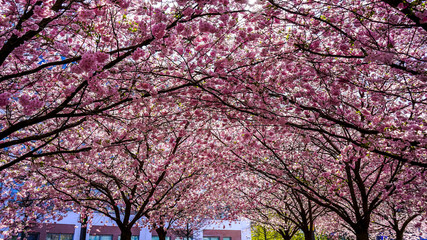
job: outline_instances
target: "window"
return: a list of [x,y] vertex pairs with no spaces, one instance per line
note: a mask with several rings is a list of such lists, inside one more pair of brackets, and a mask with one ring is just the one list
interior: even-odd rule
[[203,237],[203,240],[219,240],[219,237]]
[[[157,236],[152,236],[152,240],[159,240],[159,237]],[[171,237],[167,236],[166,235],[165,240],[170,240],[170,238]]]
[[[132,235],[131,238],[131,240],[139,240],[139,236],[137,235]],[[118,236],[118,240],[121,240],[121,236]]]
[[[39,233],[27,233],[26,235],[26,239],[29,240],[39,240]],[[10,239],[15,240],[19,240],[23,238],[22,234],[20,234],[22,233],[18,234],[18,236],[14,236]]]
[[379,240],[387,240],[390,239],[386,236],[377,236],[376,239]]
[[112,240],[112,235],[90,235],[89,238],[89,240]]
[[29,233],[26,239],[29,240],[38,240],[39,238],[39,233]]
[[72,240],[73,238],[73,234],[69,234],[55,233],[49,233],[48,235],[47,233],[46,240]]
[[223,237],[223,240],[231,240],[231,237]]
[[193,238],[189,237],[191,238],[183,237],[185,238],[180,237],[176,237],[175,240],[193,240]]

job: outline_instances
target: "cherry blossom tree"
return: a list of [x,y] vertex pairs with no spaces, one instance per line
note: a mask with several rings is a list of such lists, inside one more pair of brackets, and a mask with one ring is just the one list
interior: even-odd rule
[[[249,16],[240,29],[227,35],[236,41],[229,41],[229,46],[217,49],[213,52],[205,46],[213,46],[210,42],[201,44],[197,58],[187,57],[187,61],[197,63],[186,68],[188,73],[185,77],[189,83],[204,76],[211,79],[197,84],[207,94],[203,99],[207,101],[215,101],[235,112],[231,114],[233,118],[247,119],[247,114],[261,116],[266,121],[275,121],[304,131],[309,135],[317,135],[320,142],[348,141],[357,146],[401,162],[426,168],[424,130],[425,122],[425,51],[424,7],[413,4],[406,4],[409,10],[419,17],[418,22],[414,22],[399,10],[383,2],[374,3],[361,1],[321,1],[304,3],[289,1],[265,1],[259,11]],[[208,54],[215,59],[204,57]]]
[[[158,72],[165,71],[159,58],[173,53],[186,37],[191,37],[192,20],[197,20],[196,26],[213,31],[213,27],[204,20],[197,21],[213,15],[217,18],[230,12],[241,12],[242,5],[217,6],[216,1],[209,3],[194,1],[166,2],[157,1],[157,3],[122,1],[90,1],[86,2],[58,0],[59,1],[4,1],[1,10],[1,31],[0,48],[1,84],[0,93],[1,121],[0,145],[2,160],[0,167],[1,171],[26,159],[62,153],[74,153],[90,150],[90,146],[78,148],[66,148],[61,146],[50,151],[45,150],[47,146],[59,145],[64,141],[70,141],[67,133],[76,131],[76,126],[91,124],[90,120],[100,115],[107,116],[117,109],[125,107],[132,100],[169,92],[192,85],[177,78],[159,82],[144,76],[145,72]],[[74,146],[80,146],[81,142],[73,136]],[[195,50],[186,49],[190,52]]]
[[[229,205],[230,200],[227,200],[233,191],[228,185],[223,183],[230,177],[231,172],[221,172],[215,171],[216,165],[226,164],[226,162],[221,162],[217,159],[215,164],[209,164],[203,172],[201,176],[190,181],[183,183],[168,196],[168,204],[164,204],[155,210],[150,212],[147,216],[147,221],[149,226],[156,231],[160,240],[165,240],[168,232],[173,234],[174,236],[184,238],[184,240],[189,240],[193,238],[193,232],[200,229],[205,225],[209,224],[209,220],[215,219],[219,215],[223,213],[223,205]],[[233,214],[230,219],[235,217]],[[198,160],[196,156],[195,161]]]
[[[230,47],[222,50],[222,54],[213,62],[197,59],[202,66],[187,70],[213,79],[198,85],[206,95],[202,99],[228,107],[222,118],[232,122],[240,121],[246,128],[231,136],[221,135],[222,141],[242,161],[264,174],[290,187],[304,187],[299,191],[314,200],[330,199],[320,205],[328,206],[344,220],[359,239],[367,239],[369,234],[370,217],[387,197],[402,188],[423,180],[426,165],[425,118],[425,51],[424,6],[415,4],[397,4],[395,8],[384,2],[344,1],[291,2],[287,1],[266,1],[259,13],[246,22],[245,26],[230,35],[236,42],[230,41]],[[326,192],[320,198],[320,189],[329,187],[335,180],[324,178],[335,174],[347,188],[346,194],[341,185],[331,186],[332,191],[339,190],[338,199],[332,200]],[[405,16],[402,11],[412,11],[417,18]],[[303,142],[302,147],[292,148],[293,141]],[[262,125],[272,126],[269,131],[259,130]],[[261,145],[251,140],[254,134]],[[277,151],[280,145],[291,147]],[[296,152],[302,155],[291,156],[289,152]],[[335,208],[336,201],[345,205]],[[320,183],[311,189],[311,182]],[[187,75],[187,80],[192,82],[193,76]],[[262,154],[266,159],[253,157]],[[272,167],[266,163],[272,158]],[[289,176],[297,183],[292,185]],[[383,174],[386,168],[390,176]],[[308,166],[314,170],[303,169]]]
[[[248,208],[245,212],[246,216],[255,224],[259,227],[257,234],[262,234],[266,240],[267,238],[268,230],[273,231],[285,240],[291,240],[296,233],[301,230],[303,231],[306,239],[314,240],[314,223],[313,219],[307,219],[308,215],[305,211],[295,211],[291,205],[294,200],[302,200],[300,199],[289,199],[288,194],[282,195],[280,190],[277,192],[277,187],[269,186],[270,191],[266,190],[262,191],[257,191],[252,187],[246,188],[252,193],[243,193],[243,197],[245,201],[248,201]],[[304,203],[300,201],[297,207],[302,207]]]
[[[210,222],[205,220],[207,219],[195,219],[190,216],[190,220],[186,219],[182,219],[180,224],[176,227],[174,227],[173,231],[173,235],[179,238],[184,240],[188,240],[195,239],[195,234],[197,230],[202,229]],[[202,216],[205,217],[207,216]]]
[[[375,213],[374,224],[378,226],[378,232],[391,236],[397,240],[401,240],[409,238],[409,236],[417,236],[419,231],[425,232],[425,229],[420,229],[421,227],[425,228],[422,224],[425,211],[425,205],[418,199],[423,199],[419,195],[418,186],[414,186],[414,189],[408,189],[397,194],[386,201]],[[412,196],[404,196],[409,193]]]
[[[136,1],[116,0],[76,1],[72,0],[42,1],[4,0],[0,8],[0,173],[2,177],[1,209],[10,209],[7,193],[18,187],[29,192],[46,191],[53,195],[55,205],[61,206],[60,198],[97,211],[102,211],[116,221],[122,229],[124,239],[128,239],[128,229],[144,216],[150,216],[156,224],[163,224],[154,211],[174,204],[168,197],[178,198],[181,186],[200,178],[207,167],[213,172],[228,170],[238,175],[246,168],[316,204],[329,210],[360,240],[368,239],[372,217],[392,197],[403,191],[417,189],[417,194],[424,202],[427,160],[426,113],[426,5],[421,1],[403,1],[387,0],[375,2],[350,0],[292,1],[270,0],[258,2],[249,7],[245,1]],[[210,165],[216,159],[227,160],[229,164]],[[15,184],[19,178],[25,179],[23,187]],[[238,183],[228,181],[229,187],[236,187]]]
[[244,212],[250,220],[261,226],[265,226],[269,229],[272,229],[278,233],[286,240],[290,240],[298,231],[302,231],[306,240],[311,240],[315,239],[316,232],[320,230],[315,226],[319,218],[325,215],[325,209],[319,206],[314,202],[296,190],[285,185],[279,183],[275,180],[267,177],[263,174],[257,173],[253,167],[245,168],[250,171],[241,175],[240,180],[242,183],[238,188],[236,199],[241,199],[244,203]]
[[[205,161],[195,156],[205,150],[201,146],[196,147],[195,139],[184,133],[187,125],[179,123],[180,127],[174,127],[175,121],[168,122],[167,117],[164,123],[149,121],[156,118],[148,116],[146,122],[140,120],[138,124],[144,124],[151,127],[143,132],[139,128],[129,129],[124,128],[115,129],[116,125],[112,125],[111,132],[115,130],[127,135],[137,137],[135,141],[123,141],[119,144],[108,144],[109,139],[103,139],[92,153],[79,154],[72,157],[59,157],[49,160],[53,165],[43,166],[42,158],[34,163],[34,171],[43,177],[41,181],[45,181],[52,195],[54,194],[63,201],[69,201],[91,210],[100,212],[114,221],[120,229],[122,239],[131,239],[131,228],[145,217],[149,217],[151,212],[161,209],[172,208],[175,203],[171,198],[176,199],[181,194],[185,194],[189,186],[197,187],[190,184],[195,179],[202,176],[207,166]],[[102,123],[104,127],[108,127],[108,123]],[[120,137],[117,131],[113,136]]]
[[[68,157],[72,164],[87,161],[91,154],[97,158],[110,151],[112,158],[120,149],[125,151],[130,141],[137,145],[143,144],[143,137],[129,138],[124,114],[128,114],[137,118],[139,110],[131,113],[127,110],[136,102],[140,104],[143,99],[155,99],[160,103],[166,99],[169,105],[177,106],[189,95],[198,93],[193,91],[182,91],[196,84],[180,80],[179,73],[176,78],[162,78],[161,74],[168,69],[162,62],[164,57],[179,50],[183,43],[191,43],[192,35],[198,32],[199,28],[213,32],[213,25],[208,22],[230,14],[242,12],[244,4],[219,4],[216,0],[209,3],[198,1],[161,2],[97,1],[3,1],[1,6],[0,43],[0,122],[0,166],[2,186],[2,221],[15,218],[5,215],[7,209],[12,209],[8,192],[18,190],[25,191],[14,183],[20,178],[31,178],[25,183],[25,188],[34,189],[33,194],[46,185],[47,180],[52,180],[53,187],[58,173],[67,172],[70,183],[72,174],[67,171]],[[117,122],[116,130],[108,132],[104,127]],[[185,50],[189,55],[196,50],[188,44]],[[34,172],[42,173],[46,180],[36,179]],[[93,173],[83,171],[74,173],[87,177]],[[28,207],[25,211],[32,212],[38,209]],[[117,165],[125,164],[116,160]],[[134,144],[129,151],[134,151]]]
[[384,223],[380,222],[376,223],[382,227],[379,228],[379,232],[385,234],[389,235],[394,236],[394,239],[399,240],[403,240],[405,233],[407,233],[408,226],[418,217],[420,216],[420,213],[410,213],[405,209],[403,207],[401,208],[392,203],[387,203],[388,211],[381,213],[377,213],[381,218],[385,220]]
[[[292,189],[310,200],[334,213],[345,224],[339,227],[345,227],[355,235],[357,239],[368,239],[373,229],[370,229],[375,210],[380,208],[386,199],[401,191],[423,185],[424,173],[419,173],[417,167],[406,165],[398,161],[349,145],[345,146],[346,142],[342,142],[333,149],[327,148],[323,145],[316,145],[310,139],[307,141],[305,133],[297,132],[291,133],[287,126],[269,125],[256,125],[251,118],[252,125],[245,129],[237,128],[233,137],[222,142],[233,152],[235,161],[239,161],[256,173],[276,183]],[[239,141],[249,147],[243,149]],[[426,189],[420,189],[420,194],[424,194]]]
[[[221,183],[227,178],[226,172],[217,171],[225,165],[215,146],[214,137],[208,132],[217,125],[216,120],[208,121],[205,117],[197,119],[195,112],[197,108],[183,106],[177,103],[172,104],[163,96],[161,99],[143,99],[130,105],[126,110],[122,110],[122,118],[113,121],[108,117],[97,120],[97,127],[82,133],[92,147],[91,151],[70,155],[59,155],[34,159],[30,171],[36,185],[59,205],[63,202],[74,204],[75,208],[96,211],[110,218],[121,229],[121,238],[130,240],[132,227],[138,224],[145,226],[155,226],[156,230],[166,233],[165,228],[175,226],[183,214],[189,218],[190,211],[194,219],[216,213],[218,208],[212,208],[212,199],[222,196],[226,189]],[[193,116],[191,123],[187,115]]]

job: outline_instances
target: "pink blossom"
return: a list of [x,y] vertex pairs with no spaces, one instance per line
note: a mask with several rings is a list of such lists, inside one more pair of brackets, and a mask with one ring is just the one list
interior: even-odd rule
[[9,99],[11,96],[11,94],[7,92],[0,94],[0,107],[4,107],[5,106],[9,103]]
[[186,9],[181,13],[185,16],[191,16],[193,14],[194,10],[192,8],[188,8]]
[[117,1],[119,6],[124,9],[127,9],[129,7],[130,3],[130,1],[126,0],[119,0],[121,1]]
[[348,44],[341,44],[340,46],[340,50],[345,51],[347,51],[349,48]]
[[155,25],[152,28],[152,32],[153,36],[157,39],[159,39],[163,37],[165,35],[166,25],[162,23],[159,23]]
[[91,71],[91,70],[95,69],[97,60],[96,55],[92,53],[86,52],[88,53],[86,53],[82,55],[82,59],[80,60],[79,65],[81,69],[87,72],[87,71]]
[[199,24],[199,31],[202,32],[210,32],[214,33],[216,30],[214,26],[207,22],[203,22],[202,20]]
[[28,95],[24,95],[19,98],[19,103],[23,106],[24,110],[25,111],[23,111],[25,115],[30,115],[35,111],[43,106],[43,102],[40,101],[38,97],[32,96],[32,97]]
[[144,56],[144,51],[140,48],[138,48],[132,55],[132,57],[135,61],[139,59]]
[[406,9],[408,7],[408,3],[402,3],[402,2],[398,4],[397,8],[400,10]]
[[83,19],[91,19],[96,16],[95,15],[94,11],[90,10],[84,10],[79,13],[79,17]]
[[183,24],[179,23],[178,23],[176,27],[176,31],[179,33],[183,31],[185,28]]
[[320,41],[318,40],[314,41],[313,41],[311,45],[311,48],[316,49],[319,47],[320,43]]
[[94,55],[96,55],[96,58],[97,62],[102,63],[104,63],[109,57],[109,55],[107,53],[103,52],[98,52]]
[[177,0],[177,2],[179,5],[180,6],[184,6],[186,4],[187,0]]
[[178,47],[180,48],[177,48],[177,52],[181,55],[184,53],[184,49],[182,47]]
[[227,22],[229,18],[229,15],[227,14],[222,14],[219,19],[223,22]]
[[34,13],[40,17],[44,18],[45,17],[47,16],[46,12],[44,8],[40,6],[35,6],[34,9]]

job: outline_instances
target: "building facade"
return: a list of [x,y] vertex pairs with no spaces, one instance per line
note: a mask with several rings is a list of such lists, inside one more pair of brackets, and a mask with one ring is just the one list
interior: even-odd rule
[[[235,221],[211,220],[203,224],[201,228],[193,231],[193,240],[251,240],[251,235],[250,222],[246,220]],[[56,222],[47,222],[38,227],[32,229],[27,236],[27,240],[80,240],[80,238],[82,227],[79,221],[80,216],[76,213],[71,212],[61,220]],[[120,240],[120,229],[108,218],[99,214],[94,214],[91,227],[86,232],[86,240]],[[158,240],[159,238],[156,232],[147,228],[142,228],[136,227],[132,229],[132,240]],[[173,231],[169,231],[165,240],[187,240],[182,237],[175,235]]]

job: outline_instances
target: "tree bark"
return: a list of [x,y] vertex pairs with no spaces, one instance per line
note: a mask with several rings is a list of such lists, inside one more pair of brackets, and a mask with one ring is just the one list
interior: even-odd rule
[[261,227],[261,228],[263,232],[264,240],[268,240],[267,235],[267,231],[265,227]]
[[307,240],[315,240],[314,231],[313,231],[307,230],[309,231],[303,231],[304,235],[304,239]]
[[356,233],[356,240],[369,240],[369,235],[367,229],[363,229],[357,232]]
[[166,240],[167,232],[163,227],[159,227],[161,228],[156,228],[156,231],[159,237],[159,240]]
[[121,230],[121,234],[120,236],[121,240],[131,240],[132,232],[131,233],[131,228],[124,228],[122,229]]
[[80,238],[78,239],[82,240],[86,240],[87,228],[87,222],[88,218],[86,215],[81,221],[81,225]]
[[410,222],[414,220],[420,214],[415,214],[407,218],[402,225],[400,229],[399,226],[399,222],[396,215],[397,215],[397,211],[394,211],[393,218],[393,222],[392,227],[395,232],[396,236],[396,239],[394,240],[403,240],[403,236],[406,228]]
[[290,231],[278,230],[280,231],[278,231],[281,236],[282,236],[283,240],[291,240],[293,236],[294,235],[291,235]]
[[191,229],[189,223],[187,223],[186,226],[186,232],[185,237],[187,238],[183,240],[189,240],[193,238],[193,229]]
[[286,235],[282,235],[283,239],[286,240],[291,240],[292,238],[292,236]]
[[396,236],[395,240],[403,240],[403,235],[404,231],[396,231]]
[[82,240],[86,240],[87,229],[86,225],[85,227],[81,227],[80,238],[78,239]]

